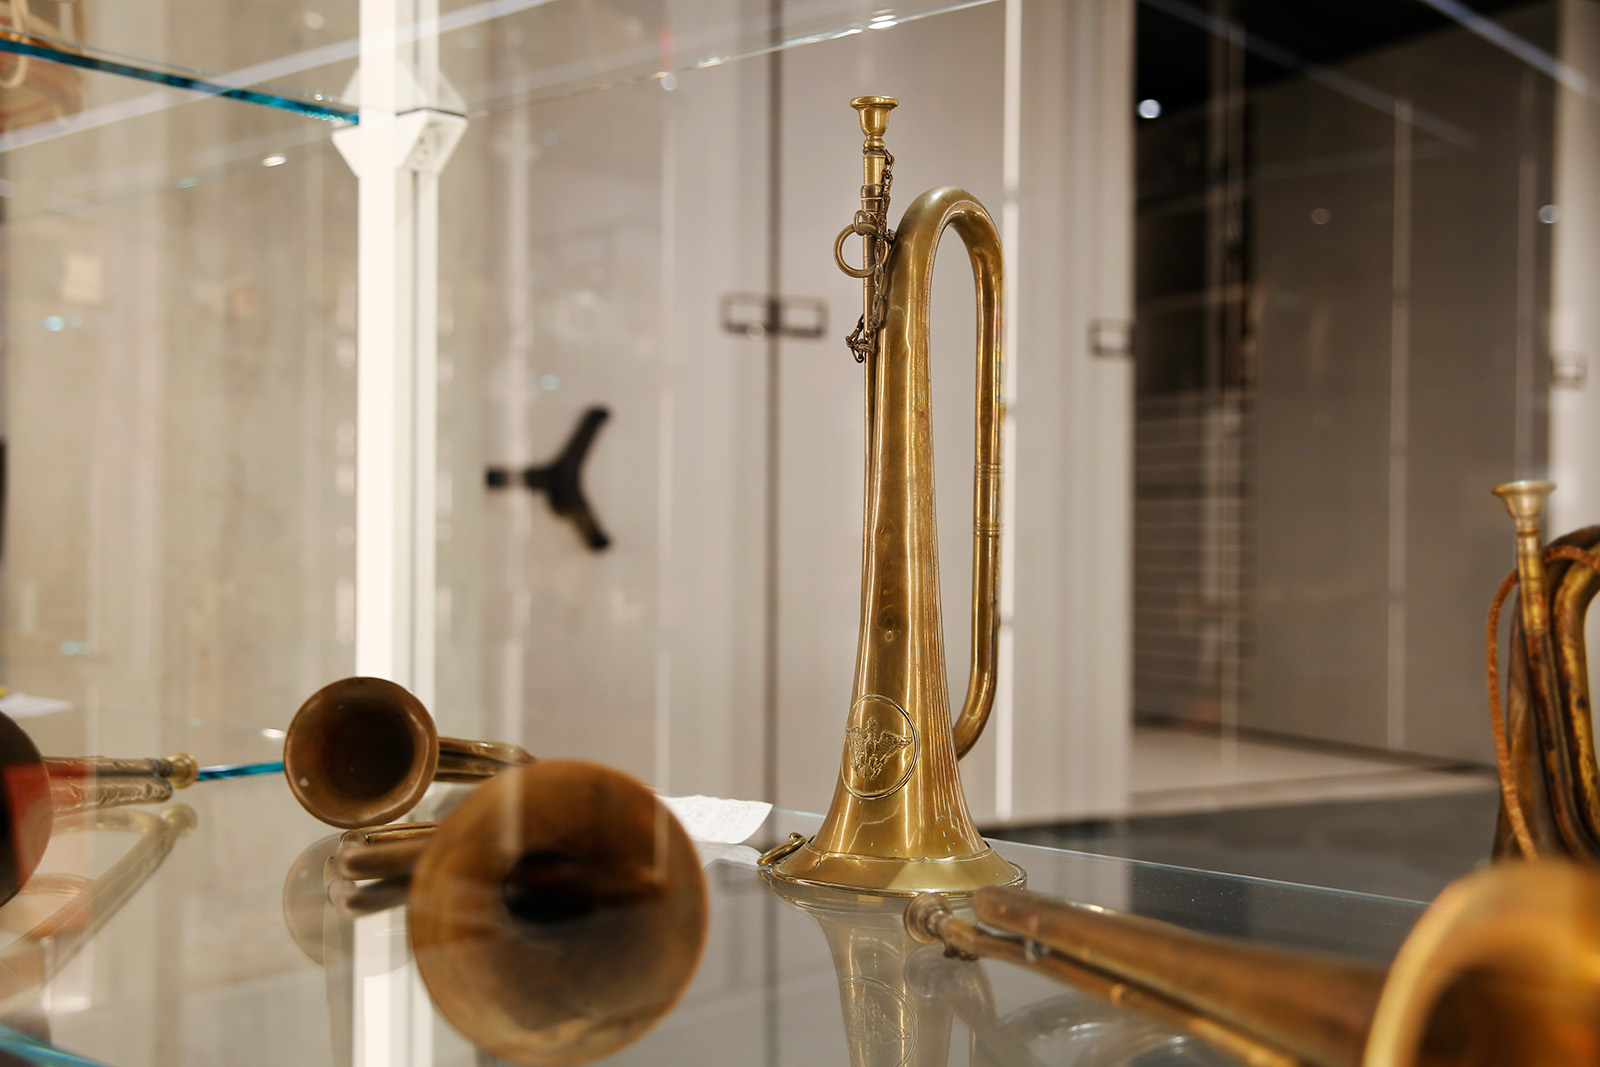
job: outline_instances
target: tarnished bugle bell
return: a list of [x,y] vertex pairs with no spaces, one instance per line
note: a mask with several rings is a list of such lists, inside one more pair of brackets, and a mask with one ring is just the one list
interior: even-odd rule
[[[1486,652],[1489,696],[1501,790],[1501,806],[1494,851],[1497,858],[1562,856],[1600,864],[1600,767],[1597,763],[1586,661],[1585,619],[1590,602],[1600,588],[1600,525],[1584,528],[1542,545],[1540,525],[1545,500],[1555,487],[1550,482],[1521,481],[1494,488],[1516,523],[1516,567],[1498,589],[1489,614]],[[1505,705],[1502,711],[1497,670],[1497,624],[1502,603],[1514,585],[1518,591],[1518,609],[1511,624],[1509,674]]]
[[57,817],[127,804],[160,802],[171,798],[173,791],[193,784],[199,771],[195,759],[185,754],[153,759],[121,759],[101,757],[42,757],[28,734],[9,717],[0,713],[0,770],[4,787],[0,789],[0,816],[3,820],[4,847],[0,849],[0,904],[12,898],[31,876],[42,858]]
[[[984,885],[1016,883],[1024,873],[998,856],[978,834],[968,811],[956,764],[984,729],[994,698],[999,625],[1001,441],[1004,407],[1001,355],[1002,255],[996,227],[982,204],[956,187],[932,189],[914,200],[894,232],[886,224],[893,162],[882,140],[893,98],[863,97],[853,100],[864,136],[861,210],[835,243],[835,257],[843,271],[865,281],[864,314],[849,344],[865,365],[866,485],[861,617],[855,680],[836,791],[822,828],[810,841],[786,853],[770,854],[773,875],[805,884],[898,895],[922,891],[967,892]],[[971,672],[965,702],[952,726],[941,617],[934,497],[928,343],[930,291],[935,251],[945,229],[952,226],[965,244],[977,282],[978,334]],[[851,233],[862,236],[866,259],[860,269],[845,264],[840,249]]]
[[490,778],[504,769],[530,762],[534,758],[519,745],[439,737],[430,715],[420,701],[400,685],[381,678],[351,677],[325,685],[302,704],[285,734],[283,769],[292,793],[306,810],[325,823],[347,829],[379,825],[397,819],[416,805],[432,782],[475,782]]
[[1029,967],[1209,1044],[1256,1067],[1500,1067],[1559,1067],[1600,1063],[1600,875],[1570,863],[1550,861],[1497,866],[1466,876],[1448,887],[1421,917],[1389,968],[1240,944],[1191,932],[1167,923],[1054,899],[1007,886],[980,890],[972,899],[976,922],[956,917],[947,899],[930,893],[909,904],[904,919],[912,935],[961,955],[1002,959]]
[[476,789],[440,823],[395,836],[386,827],[347,835],[332,864],[337,873],[350,878],[410,879],[408,922],[415,964],[438,1010],[467,1038],[496,1056],[531,1065],[575,1064],[606,1056],[639,1038],[676,1003],[695,972],[707,927],[706,885],[694,845],[671,811],[645,786],[621,772],[581,761],[543,761],[504,773]]

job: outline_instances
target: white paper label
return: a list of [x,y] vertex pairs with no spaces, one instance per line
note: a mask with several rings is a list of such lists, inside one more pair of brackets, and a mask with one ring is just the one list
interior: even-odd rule
[[769,815],[773,805],[766,802],[735,800],[699,795],[683,797],[664,797],[660,798],[680,821],[691,839],[700,842],[713,842],[731,844],[742,843],[752,836]]

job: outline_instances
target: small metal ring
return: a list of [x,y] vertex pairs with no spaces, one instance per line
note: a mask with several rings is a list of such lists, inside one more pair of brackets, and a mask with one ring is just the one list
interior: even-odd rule
[[872,266],[853,267],[845,262],[842,253],[844,241],[855,233],[854,222],[844,228],[837,237],[834,247],[834,254],[837,266],[850,277],[858,279],[866,279],[873,274]]

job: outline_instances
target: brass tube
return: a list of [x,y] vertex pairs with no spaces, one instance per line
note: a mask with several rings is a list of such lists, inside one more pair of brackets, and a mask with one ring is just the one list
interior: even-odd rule
[[904,922],[913,936],[970,957],[994,957],[1026,966],[1193,1036],[1253,1065],[1338,1067],[1462,1067],[1502,1063],[1538,1067],[1600,1062],[1600,875],[1571,863],[1550,861],[1499,866],[1468,875],[1447,888],[1421,917],[1388,970],[1353,961],[1267,949],[1200,935],[1169,924],[1002,887],[983,888],[972,897],[976,922],[959,918],[941,895],[920,895],[907,909]]

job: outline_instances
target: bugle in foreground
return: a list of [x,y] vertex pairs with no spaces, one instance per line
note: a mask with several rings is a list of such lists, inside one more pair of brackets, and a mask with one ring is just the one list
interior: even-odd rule
[[504,773],[477,788],[441,822],[348,832],[331,865],[335,874],[352,882],[375,879],[344,898],[345,908],[359,913],[405,900],[415,964],[439,1012],[476,1045],[501,1057],[532,1065],[575,1064],[609,1055],[643,1035],[680,997],[696,970],[707,928],[705,881],[694,846],[673,814],[647,787],[616,770],[577,761],[542,761]]
[[307,811],[327,824],[346,829],[382,825],[398,818],[417,805],[432,782],[477,782],[534,759],[525,749],[513,744],[439,737],[427,709],[413,694],[391,680],[353,676],[322,687],[303,704],[287,728],[284,745],[284,772],[292,793]]
[[[1003,271],[1000,238],[991,216],[972,194],[952,186],[929,190],[910,203],[896,230],[889,230],[888,209],[893,159],[883,139],[894,98],[860,97],[852,100],[864,138],[860,209],[834,245],[840,269],[864,282],[864,316],[848,343],[865,367],[866,489],[859,638],[854,685],[834,797],[818,834],[767,854],[771,875],[799,884],[904,896],[927,890],[962,894],[984,885],[1020,883],[1024,873],[998,855],[977,832],[966,803],[956,762],[979,740],[994,702],[999,628],[1000,504],[1004,404],[1001,338]],[[977,320],[972,627],[969,682],[962,708],[952,722],[941,613],[931,427],[929,312],[935,252],[946,229],[953,229],[965,245],[977,289]],[[846,265],[841,249],[852,234],[863,238],[863,266]]]
[[[1489,697],[1501,791],[1501,806],[1494,851],[1496,858],[1562,856],[1600,865],[1600,766],[1597,762],[1586,661],[1585,616],[1600,583],[1600,525],[1581,529],[1543,545],[1540,526],[1545,500],[1555,486],[1550,482],[1521,481],[1494,488],[1516,523],[1516,567],[1498,589],[1489,613],[1486,651]],[[1501,606],[1513,587],[1518,590],[1517,609],[1512,619],[1506,700],[1502,708],[1498,681],[1497,626]]]
[[121,759],[101,757],[42,757],[28,734],[9,717],[0,713],[0,766],[5,788],[0,790],[0,831],[6,836],[0,851],[0,904],[12,898],[32,875],[44,853],[57,818],[122,805],[165,801],[194,782],[199,771],[195,760],[186,754],[150,759]]
[[1034,969],[1196,1038],[1255,1067],[1499,1067],[1556,1067],[1600,1063],[1600,875],[1571,863],[1553,861],[1499,866],[1475,873],[1448,886],[1417,922],[1390,968],[1251,946],[1193,933],[1170,924],[1003,887],[981,890],[971,898],[976,922],[958,918],[945,898],[932,894],[917,897],[906,909],[905,924],[915,938],[944,944],[950,953],[1007,960]]

